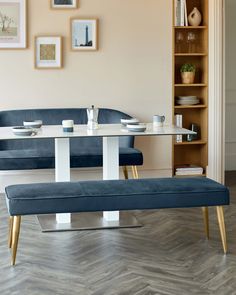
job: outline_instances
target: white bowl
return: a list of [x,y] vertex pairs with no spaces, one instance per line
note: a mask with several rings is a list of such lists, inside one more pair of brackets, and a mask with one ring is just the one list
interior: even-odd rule
[[34,134],[35,134],[35,130],[33,128],[21,126],[15,126],[17,127],[13,127],[12,130],[15,135],[22,136],[30,136]]
[[146,124],[142,124],[136,125],[128,124],[127,127],[128,131],[135,132],[142,132],[146,131]]
[[132,118],[130,119],[121,119],[121,124],[125,126],[129,125],[127,124],[131,125],[135,125],[139,124],[139,120],[136,118]]
[[43,124],[42,120],[35,120],[31,121],[24,121],[23,124],[25,127],[36,128],[38,129],[41,128],[42,124]]

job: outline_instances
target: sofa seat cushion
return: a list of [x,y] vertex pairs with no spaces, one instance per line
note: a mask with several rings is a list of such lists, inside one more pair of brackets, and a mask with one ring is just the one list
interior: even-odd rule
[[18,185],[10,186],[6,188],[6,196],[7,204],[10,215],[21,215],[63,213],[84,212],[102,211],[160,209],[163,208],[174,208],[216,206],[229,205],[229,192],[226,187],[212,180],[201,177],[196,178],[172,178],[154,179],[122,180],[94,181],[88,181],[38,184]]
[[[0,170],[16,170],[39,169],[46,169],[55,168],[55,157],[54,152],[44,149],[39,150],[33,149],[22,150],[8,150],[0,151]],[[87,149],[81,149],[83,150],[75,149],[71,149],[71,168],[94,167],[102,167],[103,163],[102,153],[102,149],[96,148],[89,148]],[[119,148],[120,157],[119,162],[120,166],[139,165],[143,165],[143,157],[142,153],[138,150],[134,148],[130,148]]]

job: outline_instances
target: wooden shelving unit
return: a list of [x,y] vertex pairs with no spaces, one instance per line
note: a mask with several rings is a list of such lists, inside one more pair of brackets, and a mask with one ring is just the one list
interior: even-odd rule
[[[196,6],[202,15],[202,22],[200,26],[192,27],[194,26],[175,26],[175,0],[173,0],[173,84],[173,122],[175,122],[175,115],[180,113],[183,117],[183,127],[189,129],[192,123],[197,124],[200,129],[200,139],[189,142],[183,137],[183,142],[177,143],[175,138],[173,138],[173,175],[175,175],[175,170],[177,166],[188,165],[194,165],[201,166],[204,170],[203,175],[205,176],[208,163],[208,0],[187,0],[187,11],[188,15]],[[180,69],[183,64],[187,63],[194,64],[196,67],[196,72],[195,79],[193,84],[182,84]],[[197,105],[178,105],[175,99],[179,96],[196,96],[200,99],[200,103]],[[189,37],[191,33],[195,37],[195,41],[189,42]]]

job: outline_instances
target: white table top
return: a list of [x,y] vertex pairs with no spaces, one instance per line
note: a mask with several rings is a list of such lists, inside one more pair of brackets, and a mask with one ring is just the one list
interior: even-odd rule
[[152,123],[148,123],[146,132],[130,132],[124,129],[121,124],[109,124],[99,125],[99,129],[93,131],[87,130],[87,125],[75,125],[73,133],[64,133],[61,125],[52,125],[44,126],[40,129],[36,135],[30,136],[17,136],[13,134],[12,127],[0,127],[0,140],[30,139],[57,138],[68,138],[91,137],[110,137],[125,136],[129,135],[134,136],[154,136],[175,135],[179,135],[196,134],[189,130],[182,128],[177,127],[173,125],[165,125],[162,127],[156,127],[154,128]]

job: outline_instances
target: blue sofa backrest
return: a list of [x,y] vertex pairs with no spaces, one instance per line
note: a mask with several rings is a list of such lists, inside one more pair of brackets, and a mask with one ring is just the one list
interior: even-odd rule
[[[34,109],[18,110],[0,111],[0,127],[13,126],[22,126],[24,120],[42,120],[44,125],[61,125],[62,120],[70,119],[74,120],[75,124],[87,124],[87,113],[86,108],[67,108],[63,109]],[[32,139],[30,140],[8,140],[0,141],[0,150],[10,150],[29,149],[33,149],[54,150],[54,139]],[[107,124],[120,123],[120,118],[130,118],[130,116],[122,112],[115,110],[111,109],[107,109],[101,108],[99,111],[99,119],[98,117],[99,124]],[[71,149],[86,149],[86,147],[91,147],[102,148],[102,142],[101,138],[82,138],[80,139],[71,139]],[[120,147],[134,147],[134,136],[126,136],[121,138],[120,139]]]

